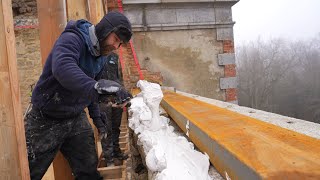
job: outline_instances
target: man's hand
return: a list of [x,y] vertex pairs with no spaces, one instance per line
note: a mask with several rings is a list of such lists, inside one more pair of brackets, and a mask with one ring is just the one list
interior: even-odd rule
[[100,95],[101,94],[113,94],[117,93],[121,88],[122,90],[122,86],[118,83],[114,81],[102,79],[100,79],[95,85],[94,87]]
[[105,127],[100,127],[99,129],[98,127],[99,137],[100,140],[103,139],[107,138],[108,136],[107,132]]
[[116,93],[117,98],[116,103],[119,104],[123,104],[129,101],[131,101],[129,100],[133,97],[132,96],[129,92],[124,89],[121,89],[117,92]]
[[100,95],[99,100],[101,102],[110,102],[118,104],[116,105],[121,105],[129,101],[132,97],[132,95],[127,91],[118,83],[117,82],[103,79],[101,79],[96,83],[94,87]]

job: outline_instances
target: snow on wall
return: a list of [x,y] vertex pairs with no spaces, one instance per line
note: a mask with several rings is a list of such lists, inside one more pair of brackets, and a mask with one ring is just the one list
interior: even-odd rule
[[137,85],[143,91],[130,101],[132,104],[129,110],[129,126],[138,136],[138,145],[141,145],[146,155],[146,163],[149,170],[156,174],[154,179],[159,180],[174,180],[178,179],[191,180],[202,180],[211,179],[208,173],[210,163],[208,155],[207,155],[195,150],[193,143],[189,142],[186,138],[175,133],[173,127],[168,124],[169,120],[168,118],[159,115],[159,106],[163,96],[163,94],[159,85],[140,80]]

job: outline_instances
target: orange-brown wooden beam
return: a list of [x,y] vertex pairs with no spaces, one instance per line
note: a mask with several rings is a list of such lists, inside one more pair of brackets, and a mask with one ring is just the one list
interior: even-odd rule
[[10,0],[0,0],[0,179],[21,179],[26,180],[30,179],[29,172],[26,146],[24,124],[21,109],[20,90],[18,81],[17,62],[15,44],[15,39],[13,23],[12,5]]
[[66,25],[67,20],[66,17],[66,4],[65,0],[37,0],[38,15],[40,36],[40,41],[41,55],[43,64],[44,64],[56,40],[64,29]]
[[[65,27],[67,22],[66,13],[66,4],[65,0],[37,0],[38,16],[39,21],[40,37],[40,44],[42,61],[43,65],[44,65],[47,58],[55,42]],[[59,152],[54,160],[53,165],[53,173],[51,172],[52,175],[54,175],[54,179],[59,180],[70,180],[75,178],[72,175],[71,169],[68,163],[65,159],[60,152]]]
[[87,0],[89,12],[89,19],[91,23],[95,25],[96,24],[99,22],[104,15],[104,5],[103,0]]
[[320,140],[289,130],[248,117],[240,114],[175,93],[167,91],[164,95],[161,105],[175,121],[184,132],[187,132],[186,125],[189,120],[189,137],[201,151],[206,152],[209,156],[211,162],[224,178],[230,177],[232,179],[320,179]]
[[68,21],[71,20],[75,20],[84,19],[88,20],[89,16],[89,10],[87,2],[87,0],[66,0],[67,2],[67,17]]

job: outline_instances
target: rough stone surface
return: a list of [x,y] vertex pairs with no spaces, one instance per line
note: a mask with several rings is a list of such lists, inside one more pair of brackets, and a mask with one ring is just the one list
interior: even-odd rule
[[235,63],[235,54],[233,53],[226,53],[222,54],[218,54],[219,64],[220,65],[236,64]]
[[21,14],[28,15],[37,15],[37,4],[36,0],[12,0],[12,4],[13,12],[14,16],[21,15]]
[[217,31],[217,40],[233,40],[233,28],[218,28]]
[[227,78],[220,78],[220,88],[223,89],[237,88],[237,78],[235,77],[229,77]]
[[226,6],[217,6],[219,7],[215,7],[216,22],[219,23],[223,23],[230,22],[228,23],[232,22],[232,12],[230,7]]
[[145,155],[141,156],[140,153],[144,154],[142,147],[137,145],[138,136],[131,130],[130,131],[130,138],[131,136],[130,142],[131,140],[130,147],[131,151],[133,148],[132,159],[132,180],[137,180],[148,179],[148,172],[146,166],[145,159]]
[[19,76],[19,80],[21,96],[22,108],[22,112],[24,113],[30,101],[31,86],[36,83],[41,73],[42,69],[40,51],[39,29],[18,29],[20,30],[15,30],[16,42],[17,61]]
[[21,16],[17,17],[19,16],[15,17],[14,22],[14,24],[15,28],[21,26],[19,27],[24,26],[34,26],[34,27],[38,26],[39,23],[37,18],[31,16],[30,18],[30,16],[27,18],[26,18],[23,16]]
[[219,88],[219,78],[224,76],[224,68],[218,65],[217,53],[218,54],[223,52],[222,42],[216,41],[216,33],[214,29],[205,30],[172,31],[154,32],[136,32],[134,38],[135,49],[141,66],[143,69],[147,69],[151,71],[160,71],[164,79],[163,86],[171,86],[183,91],[221,100],[224,100],[225,96],[225,92]]
[[[190,3],[184,2],[186,3],[173,3],[167,4],[161,3],[141,5],[133,4],[135,5],[125,5],[125,13],[131,21],[133,25],[140,25],[151,26],[157,24],[173,24],[209,23],[207,22],[215,23],[215,11],[213,3]],[[224,24],[230,23],[230,18],[229,17],[222,19],[221,17],[219,20],[224,22],[219,22]],[[228,10],[228,8],[231,13],[231,7],[225,5],[223,10]],[[220,16],[225,17],[226,14],[222,14],[226,11],[221,11]]]

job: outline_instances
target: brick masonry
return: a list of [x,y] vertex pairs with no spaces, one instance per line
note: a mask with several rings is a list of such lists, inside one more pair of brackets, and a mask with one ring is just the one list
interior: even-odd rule
[[[225,71],[224,74],[225,78],[230,77],[236,77],[236,65],[234,64],[230,64],[223,66],[225,67],[224,70]],[[229,102],[236,102],[238,98],[237,97],[237,89],[235,88],[229,88],[231,89],[226,89],[226,101]],[[234,42],[231,40],[224,40],[223,43],[223,53],[234,53]]]
[[[120,55],[120,57],[123,62],[123,69],[122,69],[124,84],[127,89],[132,89],[130,88],[136,87],[136,83],[140,80],[140,77],[137,65],[134,60],[134,58],[132,50],[130,44],[125,44],[127,45],[123,45],[121,49],[116,52]],[[143,76],[143,79],[148,81],[150,82],[157,83],[161,85],[163,84],[163,78],[160,72],[152,72],[146,69],[141,69],[141,72]],[[108,11],[117,10],[119,10],[119,5],[118,1],[116,0],[108,0],[107,3],[108,7]],[[121,7],[123,5],[121,4],[120,4]]]

